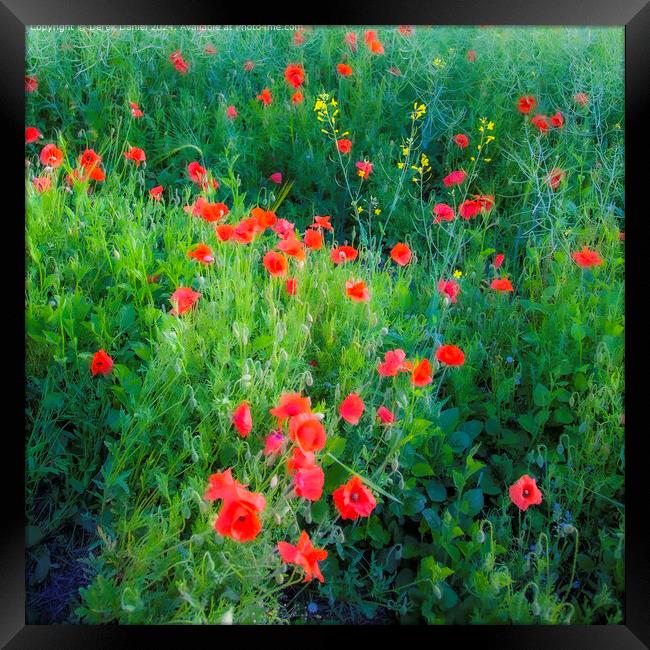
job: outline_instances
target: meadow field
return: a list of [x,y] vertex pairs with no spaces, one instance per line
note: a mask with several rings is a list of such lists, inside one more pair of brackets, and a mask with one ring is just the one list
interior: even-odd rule
[[458,624],[613,624],[623,620],[625,530],[624,377],[624,108],[623,29],[393,26],[305,27],[286,28],[28,28],[26,57],[26,582],[28,623],[224,624],[399,623]]

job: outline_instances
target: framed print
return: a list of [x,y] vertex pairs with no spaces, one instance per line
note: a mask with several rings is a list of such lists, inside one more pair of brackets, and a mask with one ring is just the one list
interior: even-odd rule
[[25,440],[8,428],[9,504],[3,562],[3,641],[7,648],[124,646],[153,639],[221,635],[289,634],[318,625],[334,634],[367,635],[384,629],[494,647],[645,648],[650,641],[643,437],[627,374],[638,363],[624,354],[640,319],[626,318],[626,277],[644,277],[633,252],[641,205],[650,11],[644,3],[519,5],[346,8],[335,16],[251,19],[189,2],[179,7],[3,2],[3,105],[16,183],[6,183],[18,206],[7,221],[24,243],[24,285],[14,291],[17,264],[9,266],[9,293],[25,312],[9,342],[24,336],[24,354],[15,353],[21,381],[9,382],[9,411],[19,413]]

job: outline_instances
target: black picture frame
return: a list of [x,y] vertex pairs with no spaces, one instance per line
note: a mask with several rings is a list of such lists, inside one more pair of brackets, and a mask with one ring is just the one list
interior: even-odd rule
[[[296,628],[267,628],[260,639],[260,629],[159,626],[47,626],[25,625],[24,470],[24,440],[19,433],[23,424],[24,380],[24,358],[16,341],[24,336],[24,292],[18,277],[18,268],[24,272],[24,256],[17,242],[24,241],[24,224],[17,218],[24,206],[23,160],[25,31],[29,25],[117,24],[250,24],[252,17],[256,24],[359,24],[612,25],[625,26],[626,176],[626,211],[633,215],[626,228],[627,278],[640,283],[644,273],[634,248],[641,245],[640,222],[647,218],[643,200],[647,155],[648,62],[650,58],[650,7],[647,0],[593,0],[550,0],[524,3],[519,0],[426,2],[417,0],[407,3],[336,3],[315,7],[311,16],[284,11],[274,3],[258,8],[210,4],[192,0],[164,4],[150,0],[128,3],[123,0],[55,0],[0,0],[0,80],[5,156],[11,162],[4,184],[5,227],[17,236],[7,238],[5,261],[5,324],[11,328],[3,341],[15,367],[6,368],[4,447],[3,533],[0,537],[0,642],[7,648],[111,648],[149,644],[161,637],[170,643],[241,642],[243,636],[266,643]],[[642,390],[633,375],[642,363],[636,358],[626,359],[626,588],[623,624],[607,626],[441,626],[423,631],[432,643],[477,643],[483,648],[630,649],[650,648],[650,542],[644,528],[648,490],[645,480],[645,431],[636,424],[641,421],[632,394]],[[626,345],[637,351],[644,343],[638,333],[642,317],[634,318],[643,294],[628,303],[632,318],[627,318]],[[346,628],[345,636],[367,639],[367,634],[385,634],[384,628]],[[318,641],[325,641],[323,634],[341,639],[339,625],[319,632]],[[404,639],[423,630],[414,626],[396,632]],[[17,414],[17,426],[9,426],[6,414]],[[314,630],[301,630],[308,639]],[[15,210],[9,210],[10,201],[15,202]]]

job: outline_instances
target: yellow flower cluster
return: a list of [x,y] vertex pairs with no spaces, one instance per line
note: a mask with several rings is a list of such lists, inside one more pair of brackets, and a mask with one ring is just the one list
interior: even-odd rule
[[[490,134],[486,135],[484,134],[488,131],[493,131],[495,126],[495,122],[488,120],[485,116],[479,119],[480,125],[478,130],[481,134],[481,142],[476,147],[478,152],[481,153],[484,147],[488,145],[495,140],[495,136]],[[490,162],[491,158],[483,158],[484,162]],[[474,161],[476,157],[472,156],[470,160]]]
[[423,176],[431,171],[431,167],[429,163],[429,159],[425,153],[421,153],[420,165],[412,165],[411,169],[415,171],[419,174],[419,178],[413,176],[412,181],[417,183]]
[[411,119],[414,121],[418,120],[426,114],[426,106],[423,104],[418,104],[416,101],[413,106],[414,110],[411,114]]

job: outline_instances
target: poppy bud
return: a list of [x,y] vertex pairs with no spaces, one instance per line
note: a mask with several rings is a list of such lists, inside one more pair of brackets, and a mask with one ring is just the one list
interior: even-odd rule
[[313,319],[312,315],[308,312],[306,318],[310,325],[313,324]]
[[301,324],[300,327],[301,332],[306,336],[308,336],[309,332],[309,328],[307,325],[303,324]]
[[442,598],[442,592],[439,586],[437,584],[432,586],[432,591],[434,595],[438,600]]
[[232,625],[233,623],[233,611],[231,607],[220,619],[220,624],[227,625]]
[[304,382],[306,386],[311,387],[313,384],[313,378],[310,372],[306,371],[304,374]]
[[485,535],[481,527],[479,529],[476,535],[476,539],[477,543],[482,544],[485,540]]
[[274,475],[271,480],[270,483],[270,488],[273,489],[277,486],[279,480],[277,475]]
[[287,361],[289,357],[287,351],[283,348],[281,348],[279,354],[280,360],[283,361]]
[[398,457],[396,457],[391,460],[391,468],[393,471],[397,471],[399,467],[399,462]]
[[252,378],[250,374],[246,373],[247,374],[242,375],[242,382],[250,382]]
[[385,327],[384,327],[380,330],[380,334],[382,337],[387,335],[389,330]]
[[541,609],[537,601],[534,601],[532,604],[532,611],[533,615],[538,616],[540,613]]
[[275,576],[275,580],[278,585],[283,584],[284,580],[285,579],[283,574],[276,574]]
[[275,514],[274,512],[274,517],[276,524],[280,525],[282,521],[281,515],[280,514],[276,512]]
[[114,259],[119,260],[121,256],[120,255],[119,251],[117,249],[113,249],[112,255]]

